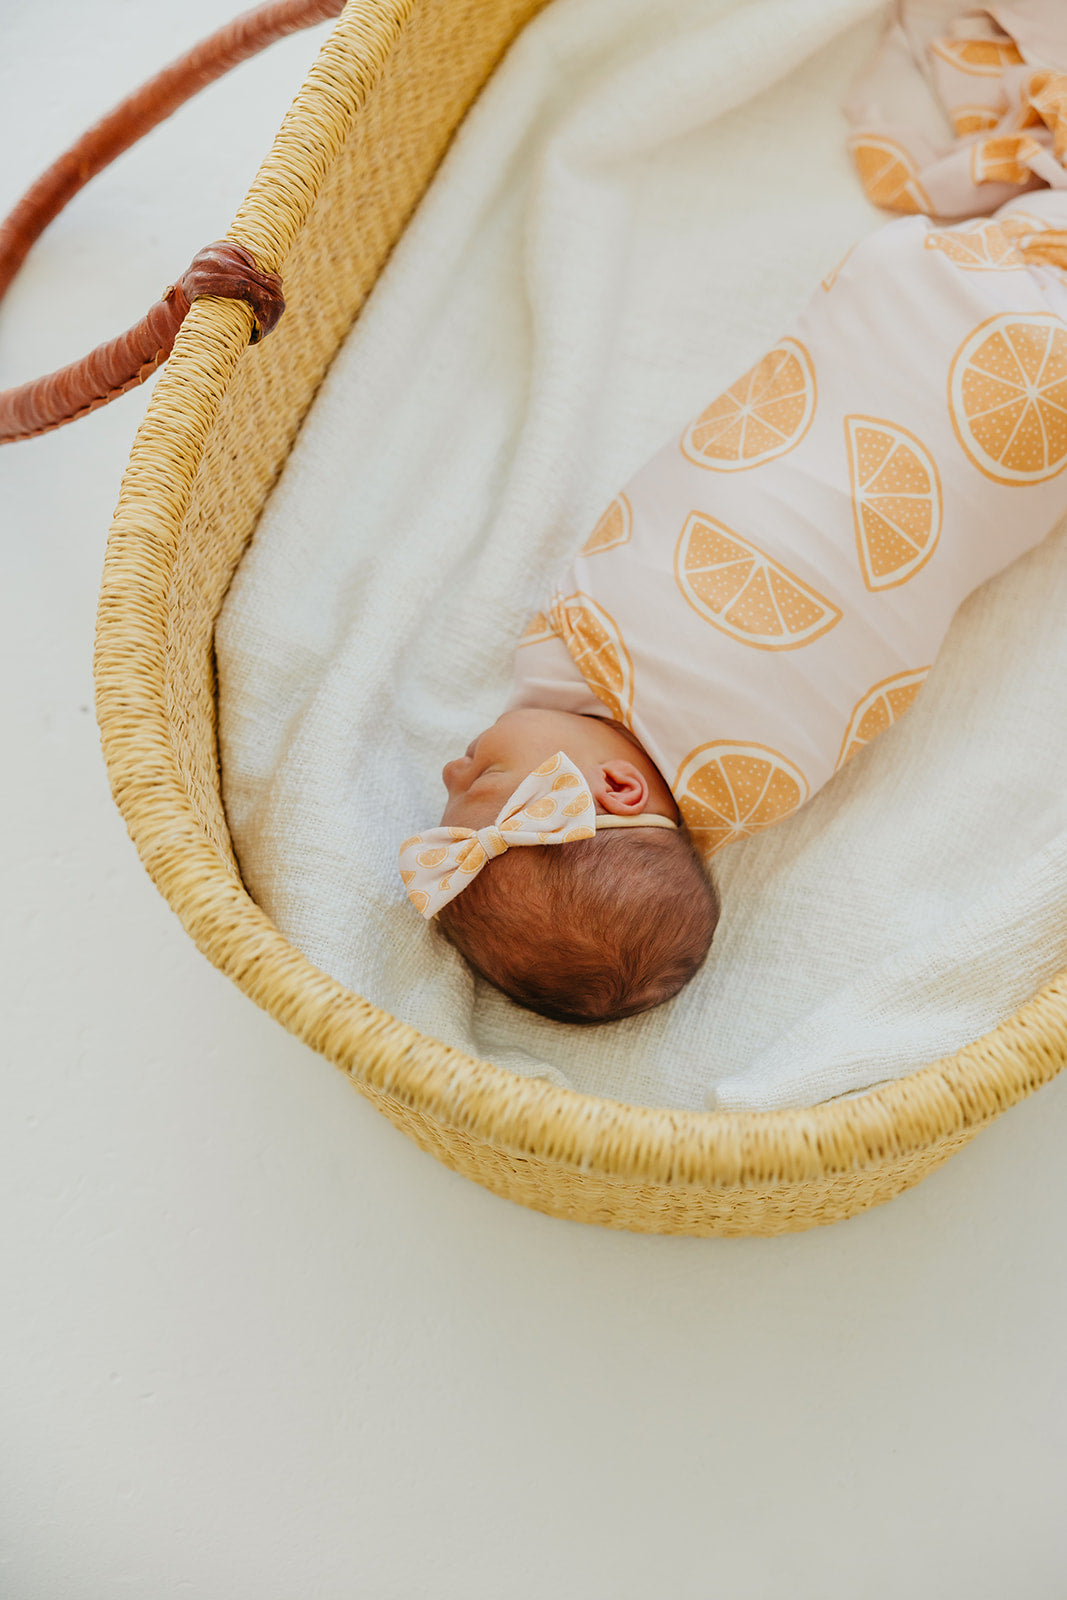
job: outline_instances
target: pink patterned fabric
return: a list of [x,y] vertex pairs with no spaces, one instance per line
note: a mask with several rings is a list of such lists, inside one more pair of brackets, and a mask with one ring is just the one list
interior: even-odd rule
[[1067,4],[1062,0],[1027,0],[978,7],[966,0],[901,0],[878,54],[856,84],[845,109],[855,129],[849,145],[867,193],[875,204],[896,211],[952,218],[989,214],[1012,198],[1037,188],[1067,188]]
[[768,354],[673,437],[623,486],[531,622],[517,652],[511,706],[607,716],[631,729],[663,775],[704,858],[793,814],[862,748],[906,713],[921,689],[953,617],[967,594],[1043,540],[1067,507],[1067,271],[1067,191],[1044,190],[1008,204],[993,218],[940,227],[924,216],[900,217],[861,240],[816,290],[808,306]]

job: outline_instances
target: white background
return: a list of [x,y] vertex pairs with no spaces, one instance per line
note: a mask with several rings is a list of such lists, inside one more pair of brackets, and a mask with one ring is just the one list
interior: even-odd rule
[[[0,1144],[0,1597],[4,1600],[303,1600],[645,1600],[1062,1600],[1067,1593],[1067,1251],[1067,1077],[1008,1115],[918,1190],[849,1224],[773,1242],[636,1238],[549,1220],[497,1200],[428,1159],[207,965],[145,877],[109,797],[92,713],[91,636],[107,525],[144,391],[69,429],[0,451],[3,925]],[[322,31],[283,44],[203,95],[85,191],[36,248],[0,314],[0,382],[15,382],[57,365],[134,320],[204,243],[224,233]],[[175,8],[126,0],[9,0],[0,17],[0,209],[97,115],[228,14],[207,0]]]

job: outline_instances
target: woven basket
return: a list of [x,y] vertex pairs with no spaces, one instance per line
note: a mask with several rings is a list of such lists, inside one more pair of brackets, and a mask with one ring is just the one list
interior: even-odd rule
[[465,113],[508,45],[544,0],[350,0],[283,125],[228,234],[284,279],[288,310],[271,338],[249,349],[250,310],[241,302],[205,298],[192,307],[137,435],[111,530],[100,599],[95,667],[99,721],[113,793],[147,869],[201,951],[256,1003],[343,1071],[393,1123],[434,1156],[501,1195],[552,1215],[640,1231],[695,1234],[776,1234],[849,1217],[910,1187],[968,1142],[982,1125],[1056,1074],[1067,1052],[1067,972],[983,1040],[900,1081],[848,1100],[799,1111],[739,1115],[669,1111],[630,1106],[523,1079],[427,1037],[338,985],[292,947],[247,894],[239,875],[221,799],[216,730],[213,630],[228,584],[320,382]]

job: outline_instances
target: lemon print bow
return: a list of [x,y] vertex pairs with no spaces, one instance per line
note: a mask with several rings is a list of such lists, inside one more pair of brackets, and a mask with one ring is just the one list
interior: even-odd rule
[[459,894],[492,858],[515,846],[560,844],[594,837],[597,819],[592,793],[578,767],[561,750],[537,768],[516,788],[492,824],[477,830],[458,827],[434,827],[405,841],[399,852],[400,873],[414,906],[427,920]]

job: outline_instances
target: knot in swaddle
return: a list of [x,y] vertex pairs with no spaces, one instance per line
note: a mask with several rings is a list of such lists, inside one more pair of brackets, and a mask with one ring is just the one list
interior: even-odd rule
[[968,0],[933,7],[919,0],[901,0],[876,58],[858,80],[845,110],[856,129],[849,144],[868,197],[884,209],[944,217],[972,217],[995,211],[1009,199],[1039,187],[1067,188],[1067,38],[1064,27],[1062,0],[1023,0],[1011,6],[975,6]]

